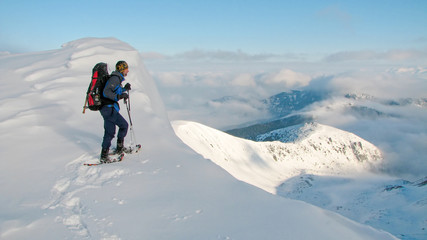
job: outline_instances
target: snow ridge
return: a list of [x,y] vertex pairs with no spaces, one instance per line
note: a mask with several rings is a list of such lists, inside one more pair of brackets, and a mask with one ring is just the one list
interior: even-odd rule
[[[353,174],[357,172],[373,171],[381,163],[382,157],[381,152],[375,146],[355,135],[335,128],[315,123],[311,123],[287,129],[277,130],[261,136],[261,138],[275,138],[285,140],[284,142],[258,142],[237,138],[217,130],[192,122],[177,121],[173,123],[176,134],[189,146],[206,158],[211,160],[229,172],[238,179],[259,187],[269,192],[275,193],[277,186],[286,179],[303,173],[301,172],[322,175],[332,175]],[[292,140],[294,142],[286,142]]]

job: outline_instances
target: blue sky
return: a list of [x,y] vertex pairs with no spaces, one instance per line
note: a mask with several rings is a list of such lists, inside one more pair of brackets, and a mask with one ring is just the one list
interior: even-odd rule
[[210,51],[242,51],[249,54],[269,53],[274,54],[329,54],[348,51],[388,51],[396,49],[405,50],[411,49],[425,51],[427,47],[427,0],[343,1],[299,1],[271,0],[267,1],[239,0],[199,1],[195,0],[171,1],[167,0],[89,1],[76,0],[70,1],[43,0],[39,1],[0,0],[0,51],[19,52],[57,49],[64,43],[86,37],[115,37],[128,43],[142,52],[157,52],[170,55],[198,49]]

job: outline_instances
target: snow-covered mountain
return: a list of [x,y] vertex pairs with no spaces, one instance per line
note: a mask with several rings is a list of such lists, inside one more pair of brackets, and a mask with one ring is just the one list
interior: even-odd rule
[[225,96],[217,99],[213,99],[212,102],[225,103],[229,103],[231,104],[235,102],[245,103],[251,101],[259,110],[266,110],[271,116],[271,118],[278,118],[286,116],[294,112],[302,109],[312,104],[326,99],[330,96],[325,92],[306,90],[293,90],[289,92],[282,92],[269,97],[265,99],[255,100],[257,99],[248,99],[244,96]]
[[[343,239],[397,239],[388,233],[348,219],[340,215],[300,201],[291,200],[269,193],[237,180],[211,162],[205,160],[184,144],[177,138],[171,126],[154,82],[146,70],[137,51],[127,44],[113,38],[100,39],[88,38],[70,42],[56,50],[17,54],[4,54],[0,55],[1,87],[0,149],[3,159],[0,163],[0,239]],[[101,115],[96,112],[81,113],[92,67],[99,62],[108,62],[111,71],[117,60],[126,60],[130,66],[130,72],[126,80],[132,84],[132,117],[136,138],[144,146],[141,154],[127,156],[123,162],[99,167],[87,167],[82,164],[98,159],[103,131]],[[345,169],[347,164],[337,162],[332,170],[322,164],[324,160],[318,161],[318,168],[301,159],[288,168],[294,169],[295,165],[311,166],[310,172],[325,173]],[[281,148],[282,145],[271,144],[265,155],[284,153],[288,150],[296,152],[304,150],[303,143],[297,148]],[[266,163],[260,161],[240,166],[249,169],[258,169]],[[240,159],[250,158],[254,150],[248,149],[239,155]],[[371,168],[371,160],[363,160],[357,169]],[[308,143],[304,148],[315,155],[319,154]],[[243,141],[235,139],[227,143],[237,147]],[[222,149],[208,145],[206,149],[213,148],[217,154]],[[274,179],[269,179],[264,184],[269,187]],[[209,136],[212,131],[201,127]],[[273,175],[280,176],[277,169]],[[122,115],[127,114],[122,106]],[[359,161],[354,158],[349,164]]]
[[255,142],[235,137],[212,128],[193,122],[186,122],[178,121],[173,124],[176,133],[187,145],[206,158],[211,160],[229,172],[238,179],[254,185],[274,194],[276,193],[276,188],[285,180],[303,173],[321,175],[346,175],[373,171],[380,166],[382,158],[381,153],[375,146],[355,135],[335,128],[315,123],[299,125],[290,129],[282,129],[260,136],[267,138],[287,138],[286,142]]
[[409,98],[389,99],[385,99],[377,98],[371,95],[363,94],[356,94],[352,93],[354,94],[345,94],[344,96],[349,99],[360,100],[377,102],[385,105],[396,106],[402,106],[413,105],[421,107],[427,107],[427,98]]
[[328,98],[328,94],[324,92],[294,90],[290,92],[283,92],[270,97],[262,101],[267,107],[267,108],[272,115],[278,117],[283,117],[292,113],[292,112],[300,110],[316,102],[318,102]]
[[[269,141],[269,138],[260,138],[259,136],[275,130],[310,122],[317,122],[354,133],[381,148],[386,158],[384,168],[386,173],[413,181],[420,178],[424,177],[427,170],[426,158],[427,152],[427,127],[426,123],[427,117],[426,98],[421,97],[415,98],[407,97],[403,98],[383,97],[376,97],[370,94],[330,92],[326,94],[316,93],[322,97],[318,99],[308,97],[305,102],[301,96],[310,96],[310,91],[301,90],[280,94],[273,96],[277,104],[264,106],[270,109],[271,116],[263,115],[265,119],[225,128],[227,133],[239,137],[256,141],[263,139]],[[276,110],[275,105],[282,106]],[[299,99],[299,101],[289,101],[293,99]],[[286,115],[281,116],[280,111]]]
[[[295,90],[288,92],[283,92],[262,100],[265,106],[273,116],[281,118],[310,106],[310,105],[334,98],[339,97],[329,92],[310,90]],[[348,109],[346,110],[350,113],[358,114],[376,117],[385,117],[390,115],[379,110],[382,106],[405,106],[412,105],[420,107],[427,107],[427,98],[401,98],[391,99],[379,98],[371,95],[365,94],[348,93],[341,96],[341,97],[349,100],[353,100],[352,104],[348,104]],[[377,104],[377,107],[367,107],[373,104]],[[244,99],[239,100],[244,102]]]
[[[324,104],[332,110],[333,106],[329,106],[340,102],[339,111],[346,115],[353,116],[362,120],[374,120],[384,118],[401,118],[399,111],[392,108],[407,106],[412,106],[424,108],[427,106],[427,99],[425,98],[384,99],[365,94],[346,94],[338,96],[334,96],[330,93],[322,91],[306,90],[292,90],[294,91],[280,93],[260,101],[259,107],[267,110],[270,114],[269,119],[260,120],[254,123],[254,122],[235,128],[225,131],[232,135],[252,140],[260,141],[259,135],[268,133],[274,130],[310,122],[317,120],[315,115],[309,112],[318,105]],[[247,99],[229,96],[213,101],[227,102],[234,101],[247,102]]]
[[302,124],[269,132],[258,136],[258,142],[238,138],[197,123],[180,121],[173,124],[177,135],[188,145],[206,158],[211,160],[226,170],[236,178],[272,193],[289,198],[305,201],[341,214],[359,222],[388,231],[403,239],[424,239],[427,235],[426,231],[427,192],[425,179],[413,183],[383,175],[379,173],[383,159],[380,150],[370,143],[351,133],[316,123]]
[[268,134],[273,131],[285,128],[302,124],[307,123],[313,122],[313,117],[303,114],[296,114],[289,116],[285,117],[274,120],[257,123],[244,127],[229,130],[225,131],[225,132],[237,137],[243,138],[256,141],[263,140],[269,141],[273,140],[266,137],[260,139],[260,135]]

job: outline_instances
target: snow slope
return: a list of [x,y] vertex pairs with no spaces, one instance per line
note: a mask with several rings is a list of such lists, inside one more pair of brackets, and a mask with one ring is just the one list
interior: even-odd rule
[[189,146],[206,158],[211,160],[226,170],[236,178],[272,193],[283,197],[301,200],[338,213],[364,224],[388,231],[403,239],[423,239],[427,236],[426,230],[427,195],[425,179],[412,183],[381,174],[382,156],[380,151],[372,144],[351,133],[316,123],[309,123],[276,130],[265,134],[259,135],[258,140],[275,140],[275,142],[259,142],[238,138],[198,123],[182,121],[177,121],[172,123],[178,136]]
[[427,178],[420,179],[419,181],[412,182],[380,175],[365,175],[361,177],[341,176],[321,176],[309,174],[303,174],[287,180],[277,188],[277,194],[288,198],[301,200],[335,212],[361,223],[366,224],[378,229],[383,229],[390,232],[401,239],[413,240],[420,239],[427,239],[427,223],[426,219],[427,207]]
[[[235,179],[213,163],[205,160],[181,142],[176,136],[166,116],[162,101],[136,50],[127,44],[113,38],[100,39],[86,38],[64,44],[61,49],[42,52],[0,55],[1,87],[0,149],[3,158],[0,162],[0,239],[343,239],[396,239],[392,235],[355,222],[332,212],[298,201],[286,199],[266,192]],[[96,112],[81,113],[92,67],[99,61],[108,62],[111,71],[116,61],[125,59],[131,67],[127,79],[131,84],[132,118],[137,139],[143,146],[142,154],[129,156],[121,163],[92,167],[82,166],[86,162],[95,161],[99,154],[101,139],[103,132],[101,115]],[[122,105],[122,114],[126,114]]]
[[377,165],[381,163],[381,153],[375,146],[353,134],[331,127],[315,123],[307,124],[289,129],[277,130],[268,135],[275,135],[282,131],[294,132],[288,135],[299,136],[294,142],[285,143],[279,142],[255,142],[235,137],[212,128],[194,122],[176,121],[174,125],[175,132],[189,146],[206,158],[210,159],[239,179],[254,185],[275,194],[277,186],[285,180],[303,173],[322,175],[340,175],[366,171],[375,169]]

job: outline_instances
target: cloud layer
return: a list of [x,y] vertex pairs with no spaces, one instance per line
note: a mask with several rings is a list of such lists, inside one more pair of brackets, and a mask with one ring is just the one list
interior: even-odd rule
[[364,50],[366,51],[350,51],[340,52],[329,55],[324,58],[324,61],[329,62],[357,61],[371,61],[375,60],[390,61],[400,61],[404,60],[406,61],[427,59],[427,50],[392,50],[383,52]]
[[[250,54],[239,51],[234,52],[194,50],[172,56],[150,53],[144,53],[147,66],[158,85],[159,90],[165,102],[172,120],[193,120],[216,128],[225,130],[248,123],[267,119],[271,117],[260,101],[277,93],[294,90],[309,90],[329,92],[333,97],[326,101],[316,104],[305,110],[322,123],[353,132],[380,147],[388,158],[381,171],[403,176],[420,176],[427,171],[425,160],[427,153],[427,107],[413,105],[403,106],[390,106],[374,101],[360,101],[356,103],[343,97],[347,92],[362,96],[372,96],[379,99],[427,98],[427,55],[425,51],[407,50],[392,50],[384,52],[372,51],[352,51],[335,53],[320,57],[315,61],[308,61],[314,57],[295,54],[276,55],[272,54]],[[370,114],[357,113],[355,110],[373,109]]]

